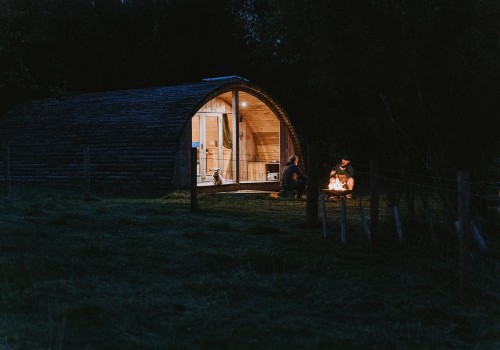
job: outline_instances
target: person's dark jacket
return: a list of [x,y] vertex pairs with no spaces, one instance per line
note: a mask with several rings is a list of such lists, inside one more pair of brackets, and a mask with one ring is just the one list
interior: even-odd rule
[[305,183],[307,180],[307,176],[302,173],[297,165],[291,162],[287,162],[283,170],[281,180],[281,187],[286,188],[294,188],[300,183]]

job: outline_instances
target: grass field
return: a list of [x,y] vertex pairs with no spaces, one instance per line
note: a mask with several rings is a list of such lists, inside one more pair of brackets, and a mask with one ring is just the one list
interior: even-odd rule
[[349,224],[349,244],[343,245],[333,236],[324,239],[320,228],[305,228],[305,201],[288,201],[286,205],[274,205],[278,199],[244,197],[231,199],[231,206],[212,209],[209,197],[202,197],[202,211],[190,212],[188,193],[174,193],[161,198],[122,197],[115,195],[101,195],[84,202],[82,192],[60,189],[25,188],[14,191],[13,201],[8,205],[0,195],[0,349],[342,349],[500,349],[500,301],[495,295],[500,285],[497,281],[498,264],[482,269],[489,282],[476,293],[468,306],[457,302],[456,258],[441,255],[430,249],[414,249],[388,241],[382,252],[372,250],[357,225]]

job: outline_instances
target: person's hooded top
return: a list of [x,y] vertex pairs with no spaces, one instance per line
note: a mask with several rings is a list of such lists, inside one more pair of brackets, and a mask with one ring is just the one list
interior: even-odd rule
[[281,186],[284,187],[293,187],[296,185],[297,181],[301,180],[305,182],[307,179],[306,175],[303,174],[295,163],[290,161],[286,163],[282,173],[281,182]]

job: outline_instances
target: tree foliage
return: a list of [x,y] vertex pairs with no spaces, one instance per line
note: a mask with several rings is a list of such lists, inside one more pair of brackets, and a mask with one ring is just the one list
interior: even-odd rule
[[[426,170],[434,175],[442,175],[443,170],[471,169],[479,176],[485,176],[488,169],[487,165],[498,156],[500,123],[498,104],[500,92],[500,48],[499,33],[500,5],[493,1],[423,1],[419,2],[391,1],[261,1],[250,1],[259,15],[249,18],[256,23],[251,36],[268,61],[266,76],[273,75],[277,83],[275,91],[284,80],[287,86],[296,86],[288,91],[307,124],[301,125],[315,136],[319,130],[327,131],[326,139],[334,139],[345,148],[367,159],[379,159],[407,172]],[[314,126],[310,121],[310,115],[320,124]]]
[[349,151],[359,160],[380,159],[395,168],[408,173],[425,170],[437,176],[462,168],[475,170],[477,176],[488,176],[489,166],[499,154],[500,46],[500,4],[494,0],[428,0],[416,2],[388,0],[357,1],[345,0],[77,0],[0,0],[0,113],[26,99],[84,92],[152,86],[199,80],[204,77],[236,74],[250,78],[274,93],[288,110],[305,141],[317,140],[337,145],[336,151]]

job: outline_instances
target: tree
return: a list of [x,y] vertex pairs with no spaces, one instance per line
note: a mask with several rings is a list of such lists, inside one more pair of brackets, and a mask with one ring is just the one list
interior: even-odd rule
[[148,0],[144,1],[102,0],[83,1],[79,0],[1,0],[0,5],[0,62],[2,66],[0,78],[0,113],[26,99],[86,92],[164,85],[195,80],[214,75],[244,74],[250,54],[240,37],[241,32],[231,16],[228,5],[229,0],[215,0],[210,2],[198,0]]
[[[358,2],[346,1],[309,1],[305,0],[273,1],[246,0],[241,8],[240,16],[260,63],[262,76],[270,77],[276,90],[282,89],[282,97],[297,113],[298,124],[310,138],[319,137],[336,141],[340,148],[348,149],[364,160],[381,158],[382,166],[391,167],[407,175],[417,172],[427,172],[436,178],[443,176],[454,178],[454,174],[459,167],[473,169],[478,177],[485,176],[484,171],[499,153],[498,133],[500,129],[497,104],[499,91],[499,41],[494,39],[498,33],[499,5],[493,1],[440,1],[430,0],[416,3],[385,1]],[[311,115],[319,123],[311,126]]]

